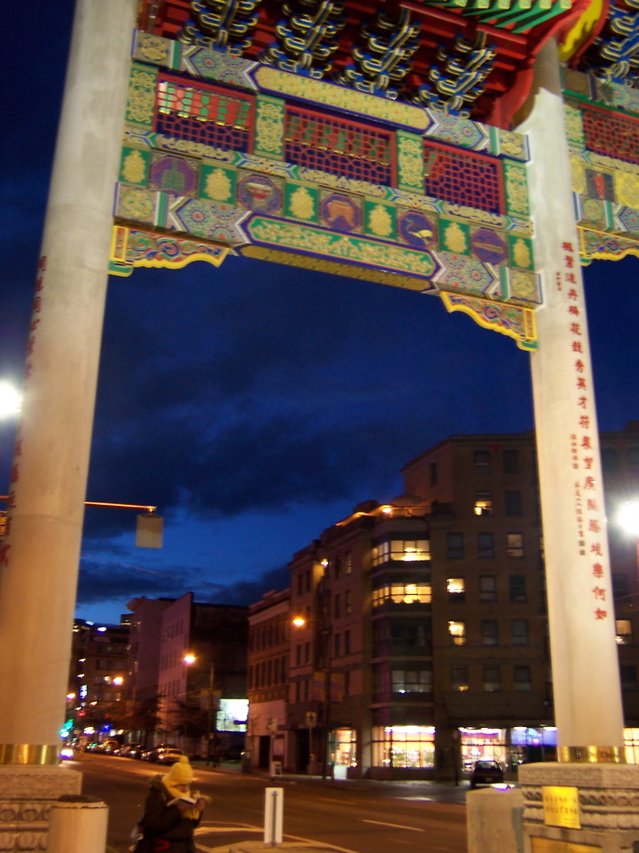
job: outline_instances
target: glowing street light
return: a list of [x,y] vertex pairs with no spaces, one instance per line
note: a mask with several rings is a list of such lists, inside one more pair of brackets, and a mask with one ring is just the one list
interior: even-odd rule
[[20,413],[22,408],[22,395],[14,385],[7,381],[0,381],[0,418],[5,417],[10,417]]
[[620,508],[617,514],[617,521],[624,531],[635,538],[639,540],[639,500],[632,500],[624,503]]

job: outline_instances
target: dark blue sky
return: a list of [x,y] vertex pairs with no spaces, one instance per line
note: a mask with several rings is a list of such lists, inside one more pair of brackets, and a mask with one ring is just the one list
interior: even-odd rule
[[[525,431],[533,427],[528,356],[509,339],[479,328],[465,315],[448,315],[437,297],[239,258],[229,258],[219,270],[200,262],[180,271],[136,270],[131,277],[110,279],[88,500],[156,504],[165,518],[165,547],[160,551],[134,548],[135,512],[87,509],[77,615],[97,621],[117,621],[131,596],[180,595],[192,589],[199,599],[249,604],[267,589],[286,584],[285,566],[294,554],[364,499],[390,500],[402,490],[399,469],[412,457],[452,433]],[[7,45],[2,161],[3,224],[0,329],[0,377],[21,381],[31,300],[71,22],[71,5],[40,1],[13,5],[13,38]],[[639,417],[638,257],[615,263],[598,262],[585,270],[600,428],[612,431]],[[0,424],[0,477],[7,484],[14,424]]]

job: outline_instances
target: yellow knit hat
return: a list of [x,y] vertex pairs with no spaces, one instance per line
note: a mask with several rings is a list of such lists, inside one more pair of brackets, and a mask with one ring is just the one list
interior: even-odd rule
[[167,787],[171,787],[178,785],[191,784],[194,774],[193,769],[186,755],[182,755],[176,763],[174,763],[168,773],[164,776],[162,780]]

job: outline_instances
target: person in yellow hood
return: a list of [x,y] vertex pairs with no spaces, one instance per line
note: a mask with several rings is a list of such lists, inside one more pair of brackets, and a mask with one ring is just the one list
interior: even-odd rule
[[200,823],[206,800],[202,796],[195,799],[189,796],[194,773],[187,756],[183,755],[170,769],[165,775],[158,775],[152,779],[145,804],[143,817],[141,821],[143,836],[135,847],[135,853],[196,853],[193,839],[195,827]]

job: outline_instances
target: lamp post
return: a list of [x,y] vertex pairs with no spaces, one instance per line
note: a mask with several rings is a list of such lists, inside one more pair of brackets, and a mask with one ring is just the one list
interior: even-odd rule
[[[326,779],[328,775],[328,766],[330,730],[331,690],[331,660],[332,626],[326,623],[327,614],[323,605],[328,601],[321,602],[321,616],[320,620],[306,614],[297,615],[292,621],[294,626],[298,628],[303,628],[309,625],[316,627],[319,653],[316,657],[320,660],[324,678],[323,679],[324,686],[322,708],[322,721],[324,729],[324,737],[322,765],[322,778]],[[309,753],[312,752],[310,740],[313,726],[309,722]],[[328,597],[328,590],[323,594]]]
[[[206,754],[206,765],[209,766],[212,760],[211,749],[211,730],[213,727],[214,695],[215,663],[210,661],[209,673],[207,703],[206,730],[207,745]],[[188,653],[183,657],[183,661],[187,666],[196,663],[198,659],[193,653]]]

